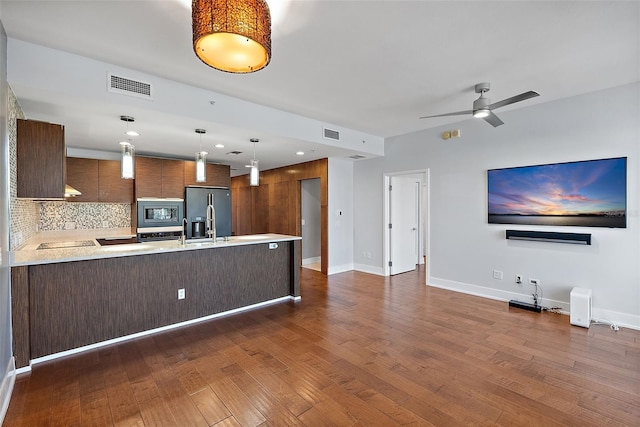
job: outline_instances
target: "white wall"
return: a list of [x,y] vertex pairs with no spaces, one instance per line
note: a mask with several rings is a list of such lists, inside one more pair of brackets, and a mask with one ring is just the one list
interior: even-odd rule
[[354,266],[353,262],[354,214],[353,191],[353,171],[354,165],[352,161],[338,158],[328,158],[328,165],[328,258],[328,274],[332,274],[352,270]]
[[0,161],[2,173],[0,175],[0,425],[3,420],[9,404],[15,378],[15,372],[12,349],[11,307],[9,251],[9,140],[7,128],[8,108],[8,87],[6,79],[7,38],[2,24],[0,21]]
[[[423,169],[430,169],[430,259],[429,284],[501,299],[519,298],[527,301],[532,290],[529,286],[516,286],[513,279],[516,273],[539,279],[544,289],[544,305],[558,305],[568,310],[569,292],[575,286],[593,289],[594,317],[640,328],[640,241],[638,213],[638,183],[640,132],[640,84],[637,83],[581,96],[498,113],[506,124],[496,129],[481,120],[469,119],[456,124],[392,138],[386,141],[385,157],[357,162],[354,169],[355,231],[355,264],[373,270],[382,268],[382,177],[384,173]],[[486,169],[627,156],[627,198],[628,217],[626,229],[488,225]],[[503,231],[508,228],[592,233],[593,246],[505,240]],[[444,129],[461,128],[462,138],[444,141],[440,136]],[[504,271],[504,280],[492,279],[493,269]],[[363,251],[371,252],[372,259],[361,258]]]

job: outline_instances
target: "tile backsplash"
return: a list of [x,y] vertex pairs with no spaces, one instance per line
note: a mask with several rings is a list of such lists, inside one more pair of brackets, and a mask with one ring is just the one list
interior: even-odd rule
[[131,226],[131,205],[120,203],[90,203],[58,201],[39,202],[39,224],[42,231],[51,231],[77,229],[118,228],[125,228]]

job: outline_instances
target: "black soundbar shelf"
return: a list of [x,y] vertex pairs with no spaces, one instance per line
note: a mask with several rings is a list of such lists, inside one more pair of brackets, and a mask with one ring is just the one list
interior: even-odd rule
[[591,234],[581,233],[548,232],[540,231],[511,230],[506,230],[506,239],[517,240],[543,241],[547,242],[564,243],[574,244],[591,245]]

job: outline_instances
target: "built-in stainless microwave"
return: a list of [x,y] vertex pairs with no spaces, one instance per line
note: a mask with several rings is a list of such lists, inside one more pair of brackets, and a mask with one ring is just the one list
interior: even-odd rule
[[157,236],[166,234],[168,236],[178,235],[182,232],[184,213],[184,203],[183,199],[167,198],[139,198],[137,201],[137,234],[139,235],[152,233]]

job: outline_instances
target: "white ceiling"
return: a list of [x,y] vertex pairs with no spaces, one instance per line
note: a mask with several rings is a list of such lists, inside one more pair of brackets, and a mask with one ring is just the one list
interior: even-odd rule
[[[640,76],[640,1],[322,1],[318,0],[272,1],[272,63],[257,73],[238,75],[220,72],[204,65],[195,57],[191,44],[190,1],[181,0],[127,1],[0,1],[0,18],[9,37],[87,57],[341,127],[381,137],[393,136],[467,119],[465,117],[418,119],[422,116],[470,109],[474,98],[473,84],[488,81],[493,85],[488,97],[496,101],[533,89],[542,96],[498,110],[497,113],[638,81]],[[187,119],[178,112],[151,111],[142,113],[145,126],[154,128],[154,154],[190,157],[197,143],[194,127],[208,128],[210,138],[226,144],[225,150],[252,151],[248,137],[258,137],[266,144],[257,147],[263,169],[328,156],[348,156],[357,150],[330,147],[316,141],[293,140],[285,135],[261,135],[253,130]],[[123,128],[117,117],[129,111],[110,111],[102,99],[73,100],[75,108],[63,93],[55,96],[61,108],[51,109],[48,103],[40,102],[37,90],[12,84],[10,74],[8,79],[27,117],[65,124],[69,147],[113,151]],[[248,158],[231,159],[209,149],[210,157],[239,169],[233,174],[240,174]],[[176,136],[187,133],[193,143],[176,147]],[[306,151],[305,157],[292,154],[299,149]]]

